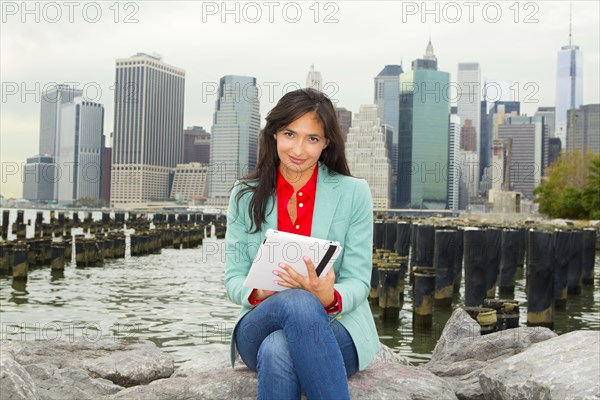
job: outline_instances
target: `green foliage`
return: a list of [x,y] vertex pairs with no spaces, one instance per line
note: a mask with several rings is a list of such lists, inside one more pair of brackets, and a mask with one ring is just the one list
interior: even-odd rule
[[600,155],[596,155],[591,163],[589,171],[588,181],[582,195],[582,203],[584,208],[589,214],[589,218],[596,220],[600,219]]
[[533,190],[536,197],[535,202],[539,204],[540,212],[554,218],[587,219],[600,219],[600,157],[592,154],[589,150],[583,155],[578,149],[572,152],[563,152],[555,163],[548,167],[547,176],[538,187]]

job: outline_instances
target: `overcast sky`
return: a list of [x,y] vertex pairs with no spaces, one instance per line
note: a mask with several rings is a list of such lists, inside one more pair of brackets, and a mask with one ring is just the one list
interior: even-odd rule
[[[513,81],[513,99],[524,101],[522,112],[533,114],[538,106],[554,106],[557,51],[569,41],[569,2],[550,1],[524,2],[436,2],[348,1],[326,2],[227,2],[227,11],[220,2],[176,1],[96,2],[26,2],[2,2],[2,19],[0,36],[2,95],[0,137],[2,172],[0,193],[7,197],[21,197],[21,168],[25,158],[38,153],[39,137],[40,91],[57,83],[69,82],[83,89],[89,99],[103,103],[105,108],[104,132],[109,134],[113,129],[115,59],[128,57],[138,52],[157,53],[163,57],[163,61],[186,71],[184,126],[202,125],[210,132],[215,98],[214,89],[222,76],[230,74],[255,76],[261,91],[261,120],[285,92],[286,84],[303,86],[311,64],[322,73],[326,93],[340,105],[356,113],[361,104],[373,103],[373,79],[386,64],[402,64],[409,71],[411,60],[423,57],[430,36],[440,70],[449,72],[454,81],[458,62],[480,62],[483,79],[490,81]],[[599,1],[573,1],[572,5],[573,41],[583,52],[584,104],[599,103],[600,47]]]

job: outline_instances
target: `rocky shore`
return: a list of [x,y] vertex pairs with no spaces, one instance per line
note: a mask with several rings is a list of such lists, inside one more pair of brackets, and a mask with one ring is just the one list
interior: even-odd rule
[[[457,309],[448,322],[428,364],[421,366],[410,366],[406,359],[384,346],[370,367],[354,376],[349,381],[352,399],[432,399],[600,399],[600,331],[577,331],[558,336],[549,329],[523,327],[481,336],[478,324],[461,309]],[[6,342],[0,345],[0,399],[80,400],[155,399],[256,399],[257,375],[243,366],[229,367],[226,353],[217,358],[191,361],[175,369],[173,359],[148,340],[123,343],[107,340],[91,342],[82,339],[71,341]]]

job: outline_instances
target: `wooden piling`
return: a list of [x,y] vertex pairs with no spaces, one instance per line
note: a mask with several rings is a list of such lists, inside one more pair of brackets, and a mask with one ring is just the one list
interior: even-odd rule
[[60,271],[64,270],[65,260],[65,244],[61,242],[52,243],[51,250],[52,253],[51,268],[54,271]]
[[435,287],[435,271],[433,267],[414,267],[413,305],[413,326],[418,327],[431,327],[433,322],[433,307]]
[[486,297],[486,278],[485,265],[486,259],[484,250],[485,248],[485,231],[478,228],[466,228],[464,231],[464,259],[465,281],[465,306],[470,307],[477,307],[482,305],[483,301]]
[[485,253],[487,257],[486,266],[486,298],[495,298],[497,281],[499,273],[501,254],[501,245],[502,231],[496,228],[491,227],[486,229],[485,242]]
[[28,275],[28,268],[29,268],[27,256],[28,247],[25,242],[19,241],[13,246],[12,253],[12,272],[13,280],[26,280]]
[[435,277],[434,305],[437,307],[450,307],[452,303],[452,299],[454,291],[454,263],[456,243],[455,245],[456,230],[435,230],[434,258],[433,263],[436,276]]
[[554,292],[553,257],[552,234],[547,232],[530,230],[528,236],[527,263],[527,279],[528,285],[527,296],[528,303],[527,314],[527,324],[530,326],[544,326],[552,329],[554,321]]

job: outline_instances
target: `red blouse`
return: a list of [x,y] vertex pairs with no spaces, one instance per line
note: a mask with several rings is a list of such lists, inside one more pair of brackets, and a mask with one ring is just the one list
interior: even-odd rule
[[[318,170],[316,165],[313,174],[309,180],[296,194],[296,219],[293,223],[288,212],[288,204],[291,198],[294,194],[294,189],[291,184],[286,181],[282,174],[278,173],[276,190],[277,200],[277,212],[278,230],[285,232],[309,236],[311,236],[312,222],[316,193]],[[341,295],[334,288],[334,300],[329,306],[325,307],[327,313],[335,313],[341,311],[342,307]],[[251,305],[256,305],[263,300],[254,300],[255,290],[253,290],[248,299]]]

